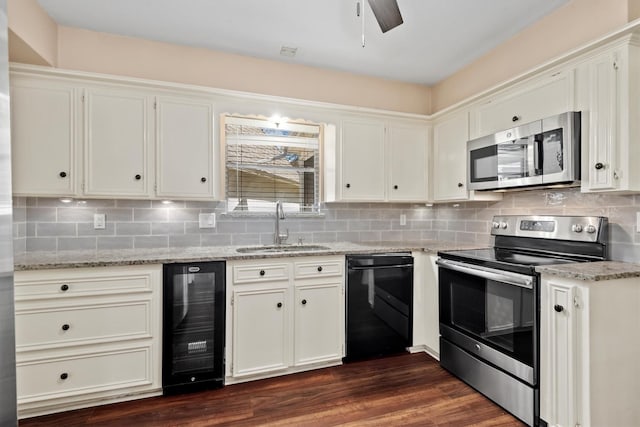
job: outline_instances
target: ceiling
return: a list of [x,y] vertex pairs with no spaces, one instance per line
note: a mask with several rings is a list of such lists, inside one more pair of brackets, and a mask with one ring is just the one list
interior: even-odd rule
[[[383,34],[365,0],[365,48],[362,47],[362,20],[356,16],[356,0],[37,0],[56,22],[62,25],[171,43],[206,48],[262,58],[326,68],[420,84],[432,85],[447,77],[549,13],[569,2],[569,0],[397,0],[405,23]],[[285,57],[280,54],[282,46],[298,48],[295,57]]]

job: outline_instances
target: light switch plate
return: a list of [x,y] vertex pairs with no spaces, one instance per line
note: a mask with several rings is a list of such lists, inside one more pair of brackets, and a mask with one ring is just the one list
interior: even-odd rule
[[215,213],[200,213],[199,216],[199,228],[203,229],[204,228],[215,228],[216,226],[216,220]]
[[94,214],[94,229],[98,230],[99,229],[105,229],[106,227],[106,214]]
[[406,225],[406,214],[401,214],[400,217],[400,225],[402,226]]

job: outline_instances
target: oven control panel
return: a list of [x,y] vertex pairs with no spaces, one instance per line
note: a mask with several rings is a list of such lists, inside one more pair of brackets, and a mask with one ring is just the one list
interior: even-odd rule
[[491,234],[498,236],[510,236],[540,238],[577,241],[592,242],[601,242],[606,241],[608,222],[606,217],[588,216],[541,216],[504,215],[494,216],[491,226]]

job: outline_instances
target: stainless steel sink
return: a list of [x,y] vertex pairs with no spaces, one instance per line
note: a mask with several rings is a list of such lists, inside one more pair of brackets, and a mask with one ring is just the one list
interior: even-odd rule
[[240,253],[264,253],[287,252],[301,252],[312,251],[327,250],[331,248],[319,245],[295,245],[281,245],[259,246],[245,247],[237,248],[236,251]]

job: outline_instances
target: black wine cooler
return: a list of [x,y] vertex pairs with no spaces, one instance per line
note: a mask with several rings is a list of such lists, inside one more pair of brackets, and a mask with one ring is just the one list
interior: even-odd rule
[[164,395],[222,387],[224,382],[225,265],[224,261],[215,262],[164,264],[163,325],[163,391]]

